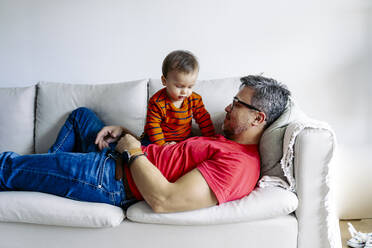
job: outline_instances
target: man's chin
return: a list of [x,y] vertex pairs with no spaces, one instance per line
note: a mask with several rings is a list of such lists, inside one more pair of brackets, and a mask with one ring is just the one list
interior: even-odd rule
[[232,132],[231,132],[225,128],[224,124],[222,127],[222,129],[223,133],[226,138],[231,138],[232,136]]

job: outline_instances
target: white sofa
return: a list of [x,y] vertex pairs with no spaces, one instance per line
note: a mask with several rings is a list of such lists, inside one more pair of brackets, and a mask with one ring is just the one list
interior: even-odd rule
[[[332,198],[332,160],[335,144],[334,133],[325,128],[318,128],[313,125],[306,126],[298,132],[293,144],[294,152],[293,164],[296,194],[278,188],[268,189],[269,194],[260,194],[264,191],[260,187],[243,200],[194,212],[177,213],[173,215],[154,214],[143,201],[129,208],[125,220],[121,209],[104,204],[84,203],[45,194],[32,192],[0,192],[0,243],[0,247],[135,247],[257,247],[313,248],[341,247],[338,224]],[[138,135],[142,132],[145,120],[147,99],[161,87],[160,80],[145,79],[129,82],[98,85],[86,85],[42,82],[29,87],[0,89],[0,152],[11,150],[22,154],[45,153],[56,137],[59,129],[69,113],[74,109],[82,106],[92,108],[106,124],[116,124],[125,126]],[[278,171],[278,154],[282,157],[283,145],[283,136],[288,124],[298,122],[305,123],[309,120],[304,117],[299,109],[293,105],[288,107],[286,113],[265,132],[260,149],[264,166],[262,175],[275,175]],[[240,84],[239,78],[198,81],[195,91],[202,95],[206,107],[211,115],[216,128],[220,133],[225,107],[230,103]],[[193,131],[197,134],[197,128]],[[28,212],[28,208],[34,208]]]

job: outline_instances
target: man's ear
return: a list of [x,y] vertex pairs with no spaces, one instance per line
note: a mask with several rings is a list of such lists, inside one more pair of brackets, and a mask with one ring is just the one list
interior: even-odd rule
[[256,117],[253,123],[253,125],[258,125],[256,126],[263,124],[266,120],[266,114],[263,112],[257,112]]
[[162,74],[161,79],[163,86],[166,86],[166,80],[164,76]]

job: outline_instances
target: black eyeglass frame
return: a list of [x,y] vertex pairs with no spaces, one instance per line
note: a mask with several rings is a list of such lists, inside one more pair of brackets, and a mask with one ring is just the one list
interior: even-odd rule
[[236,97],[233,98],[233,103],[232,107],[234,107],[234,103],[239,103],[248,108],[252,110],[253,110],[260,112],[264,112],[259,109],[255,107],[240,100]]

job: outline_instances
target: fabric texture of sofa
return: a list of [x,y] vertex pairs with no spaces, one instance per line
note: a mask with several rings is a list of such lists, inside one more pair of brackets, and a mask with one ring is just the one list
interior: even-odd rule
[[[120,247],[124,246],[133,247],[254,247],[341,247],[337,218],[333,203],[333,169],[332,159],[335,147],[335,135],[328,126],[310,119],[291,100],[282,116],[266,130],[260,143],[260,151],[262,158],[261,176],[268,176],[285,181],[288,187],[258,187],[249,195],[239,200],[200,210],[179,213],[163,214],[155,214],[145,202],[139,202],[131,206],[126,213],[119,208],[105,204],[80,202],[37,192],[0,192],[0,247]],[[162,87],[160,80],[145,79],[136,81],[107,84],[74,84],[42,82],[32,86],[16,88],[0,88],[0,152],[11,150],[21,154],[42,153],[46,152],[57,136],[58,131],[70,112],[78,107],[89,107],[108,125],[123,125],[139,137],[145,124],[146,107],[149,97]],[[225,107],[229,104],[239,88],[240,83],[239,78],[228,78],[224,79],[198,81],[194,90],[200,94],[216,128],[217,132],[221,133]],[[193,134],[201,134],[193,123]],[[283,142],[284,138],[290,142]],[[286,157],[284,161],[283,150]]]

